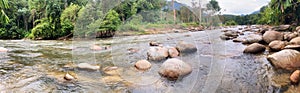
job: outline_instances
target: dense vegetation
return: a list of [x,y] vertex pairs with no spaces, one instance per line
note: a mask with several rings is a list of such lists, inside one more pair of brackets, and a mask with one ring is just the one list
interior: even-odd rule
[[[216,0],[212,0],[205,6],[199,7],[195,1],[192,2],[193,6],[187,7],[175,1],[159,0],[0,0],[0,39],[19,39],[23,38],[38,39],[62,39],[74,36],[77,37],[110,37],[114,35],[116,31],[126,31],[130,30],[135,31],[142,31],[148,28],[156,28],[163,27],[166,25],[175,24],[183,26],[199,26],[199,21],[205,21],[200,25],[211,25],[214,23],[208,20],[217,20],[209,17],[210,16],[215,16],[217,12],[221,9]],[[201,12],[197,11],[201,8]]]
[[300,19],[300,1],[298,0],[271,0],[271,2],[266,6],[262,7],[258,13],[254,13],[247,15],[236,16],[232,15],[223,15],[223,23],[226,24],[232,23],[233,21],[240,25],[260,24],[265,24],[274,25],[285,24],[300,25],[299,23]]

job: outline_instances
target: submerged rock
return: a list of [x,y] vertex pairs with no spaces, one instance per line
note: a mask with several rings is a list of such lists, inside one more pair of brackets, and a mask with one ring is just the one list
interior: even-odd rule
[[227,40],[232,39],[228,36],[222,35],[221,34],[220,39],[225,40]]
[[147,70],[151,68],[151,63],[149,61],[145,60],[139,60],[139,61],[135,63],[135,67],[139,70]]
[[296,68],[300,67],[300,52],[295,50],[290,49],[287,49],[283,50],[268,56],[267,59],[274,67],[279,68],[285,69],[288,70],[292,70]]
[[109,66],[102,69],[102,70],[105,74],[112,75],[120,75],[120,70],[122,70],[118,67],[114,66]]
[[169,57],[174,58],[179,56],[179,54],[178,50],[174,47],[169,47],[168,50]]
[[184,62],[183,61],[176,58],[172,58],[167,60],[162,64],[162,66],[160,68],[159,73],[160,75],[165,77],[170,80],[177,80],[177,79],[186,75],[192,72],[192,67],[188,64]]
[[290,79],[292,83],[298,83],[300,78],[300,70],[297,70],[295,71],[291,74]]
[[76,66],[80,69],[91,70],[99,70],[100,68],[100,66],[96,65],[92,65],[88,63],[81,63]]
[[177,43],[176,48],[180,53],[187,53],[196,52],[197,51],[197,47],[194,45],[183,41],[179,41],[181,42]]
[[66,73],[64,77],[64,79],[70,81],[70,80],[74,80],[76,78],[74,76],[68,73]]
[[157,61],[165,59],[168,57],[168,49],[164,47],[149,47],[151,48],[147,51],[148,59],[150,60]]
[[282,41],[274,40],[276,41],[271,41],[273,42],[269,43],[268,47],[269,46],[271,50],[276,51],[277,51],[281,50],[285,48],[286,42]]
[[269,43],[275,40],[277,40],[282,41],[284,37],[282,33],[275,31],[268,31],[264,33],[263,36],[263,40],[267,43]]
[[264,52],[266,48],[265,47],[265,46],[258,43],[254,43],[250,45],[245,48],[243,52],[246,53],[250,53],[254,54],[262,52]]

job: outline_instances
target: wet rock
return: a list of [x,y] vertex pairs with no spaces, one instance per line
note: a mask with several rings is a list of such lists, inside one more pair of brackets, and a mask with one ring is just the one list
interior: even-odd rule
[[97,45],[94,45],[90,47],[91,50],[95,50],[98,51],[103,50],[103,48]]
[[230,37],[236,37],[234,38],[238,37],[238,33],[233,31],[227,31],[229,32],[225,32],[224,35]]
[[292,49],[299,50],[300,49],[300,45],[287,45],[287,47],[286,45],[284,49]]
[[179,56],[179,54],[178,50],[174,47],[169,47],[168,50],[169,57],[174,58]]
[[271,41],[273,42],[269,43],[268,47],[269,46],[271,50],[276,51],[277,51],[281,50],[285,48],[286,42],[282,41],[274,40],[276,41]]
[[157,42],[152,41],[148,44],[151,46],[160,46],[161,44]]
[[159,73],[160,75],[165,77],[170,80],[177,80],[177,79],[186,75],[192,72],[192,67],[188,64],[184,62],[183,61],[176,58],[172,58],[167,60],[162,64],[162,66],[160,68]]
[[80,69],[91,70],[99,70],[100,68],[100,66],[96,65],[92,65],[88,63],[81,63],[76,66]]
[[290,79],[292,83],[298,83],[300,78],[300,70],[297,70],[295,71],[291,74]]
[[192,44],[182,41],[181,40],[178,44],[177,42],[176,49],[181,53],[187,53],[196,52],[197,50],[196,46]]
[[265,46],[258,43],[254,43],[246,47],[244,51],[242,52],[246,53],[250,53],[254,54],[262,52],[264,52],[266,48],[265,47]]
[[275,40],[279,40],[282,41],[284,37],[282,33],[275,31],[268,31],[264,33],[263,36],[263,40],[267,43],[269,43]]
[[284,34],[284,40],[290,41],[291,40],[294,38],[295,38],[299,35],[296,33],[290,33],[292,32]]
[[274,30],[279,31],[288,31],[290,29],[291,25],[280,25],[276,27],[274,27]]
[[297,38],[293,38],[290,42],[292,44],[300,45],[300,37],[295,37]]
[[135,67],[139,70],[147,70],[151,68],[151,63],[149,61],[145,60],[140,60],[135,63]]
[[66,73],[64,77],[64,79],[70,81],[71,80],[75,80],[75,77],[68,73]]
[[241,42],[244,44],[248,44],[257,43],[263,40],[262,36],[260,35],[253,34],[249,35],[246,39]]
[[112,75],[117,75],[121,74],[119,73],[121,69],[115,66],[109,66],[102,69],[102,70],[105,74]]
[[236,38],[231,40],[233,40],[233,42],[244,42],[245,40],[241,38]]
[[102,81],[103,82],[107,84],[115,84],[122,83],[123,79],[119,76],[106,76],[101,79]]
[[164,47],[149,47],[151,48],[147,51],[148,59],[150,60],[157,61],[165,59],[168,57],[168,49]]
[[0,47],[0,52],[7,52],[8,50],[9,49],[3,48],[5,47]]
[[231,38],[228,36],[222,35],[219,37],[223,40],[229,40]]
[[284,49],[286,50],[282,50],[278,52],[268,56],[267,59],[274,67],[279,68],[285,69],[288,70],[292,70],[296,68],[300,67],[300,52],[299,52],[295,50],[289,49]]

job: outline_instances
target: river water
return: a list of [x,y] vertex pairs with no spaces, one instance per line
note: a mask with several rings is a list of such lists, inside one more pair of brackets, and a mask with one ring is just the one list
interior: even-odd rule
[[[281,79],[289,75],[275,76],[274,71],[269,63],[265,58],[265,54],[256,55],[242,54],[243,50],[246,46],[242,44],[229,41],[224,41],[218,38],[222,34],[220,30],[211,30],[209,31],[159,34],[153,35],[127,36],[121,36],[108,39],[83,40],[63,41],[46,41],[16,40],[0,40],[0,46],[8,49],[8,53],[0,53],[0,92],[15,92],[60,92],[66,93],[70,92],[89,93],[233,93],[274,93],[286,91],[288,87],[281,86],[278,82],[288,85],[287,80]],[[180,59],[192,65],[193,69],[192,73],[176,81],[169,81],[159,75],[158,70],[163,61],[158,62],[150,61],[152,65],[151,69],[143,72],[139,71],[134,68],[134,62],[147,58],[146,52],[149,48],[149,41],[156,41],[161,43],[165,46],[175,46],[177,42],[182,41],[188,42],[196,45],[198,50],[196,53],[180,55]],[[90,71],[72,68],[72,64],[87,63],[101,65],[101,69],[108,67],[118,67],[118,71],[117,75],[104,74],[103,70]],[[77,79],[72,81],[67,81],[62,78],[66,72],[76,74]],[[101,50],[91,50],[90,47],[94,45],[98,45],[108,48]],[[137,52],[129,52],[132,50],[137,50]]]

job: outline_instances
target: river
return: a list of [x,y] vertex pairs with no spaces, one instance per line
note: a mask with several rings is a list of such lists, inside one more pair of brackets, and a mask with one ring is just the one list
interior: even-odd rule
[[[243,50],[246,46],[240,43],[235,43],[231,41],[223,41],[218,37],[222,34],[220,29],[205,31],[178,33],[171,33],[151,35],[129,36],[122,36],[106,39],[84,40],[62,41],[48,40],[35,41],[27,40],[0,40],[0,46],[8,49],[9,51],[5,53],[0,53],[0,92],[49,92],[67,93],[69,92],[106,93],[185,93],[271,93],[284,91],[272,81],[275,78],[273,68],[265,58],[266,54],[255,55],[243,54]],[[158,70],[162,62],[152,62],[152,67],[147,71],[142,72],[135,69],[134,64],[136,61],[147,58],[146,52],[149,48],[149,41],[155,41],[160,42],[165,46],[175,46],[178,41],[185,41],[196,45],[198,50],[194,53],[180,56],[179,58],[191,65],[193,69],[192,73],[183,78],[176,81],[169,81],[159,75]],[[113,66],[118,67],[118,75],[112,75],[105,74],[102,70],[94,71],[87,71],[69,67],[69,65],[83,63],[87,63],[101,65],[101,68],[109,67]],[[63,75],[67,72],[71,72],[76,74],[77,79],[73,81],[67,81],[63,79]],[[99,51],[89,49],[93,45],[105,46],[107,48]],[[134,53],[130,52],[131,49],[139,50]]]

